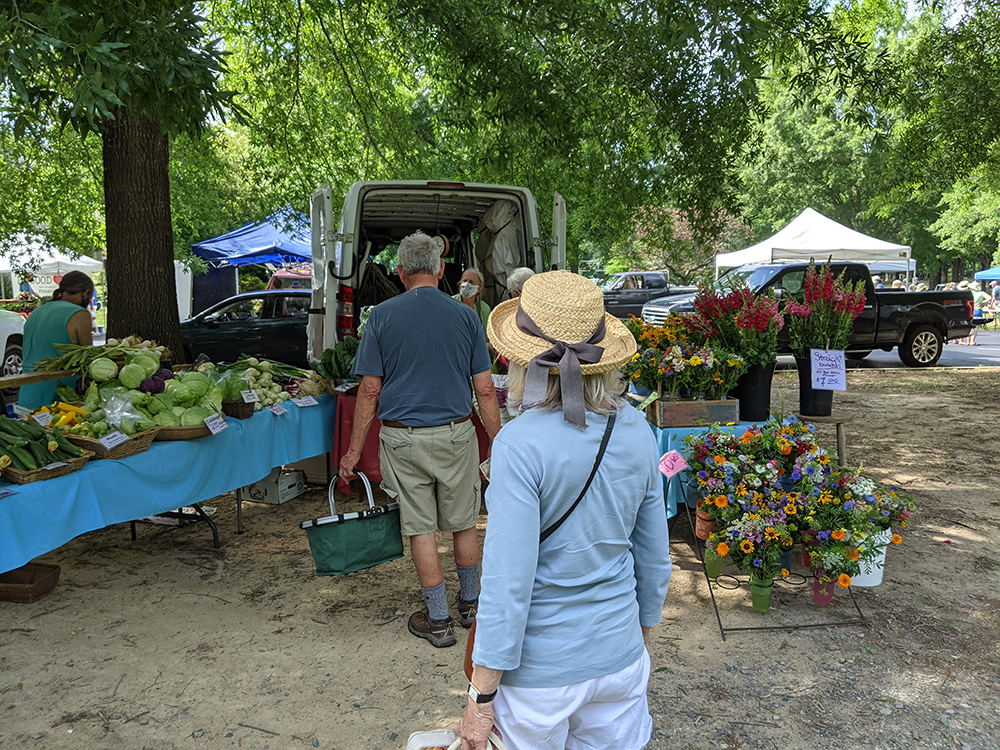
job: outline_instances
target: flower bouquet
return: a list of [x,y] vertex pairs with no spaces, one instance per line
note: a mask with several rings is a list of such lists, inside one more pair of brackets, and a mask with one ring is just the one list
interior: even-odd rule
[[703,336],[710,344],[738,354],[747,362],[747,369],[738,382],[733,395],[740,399],[740,419],[744,421],[766,422],[769,415],[771,382],[777,355],[778,333],[784,322],[772,290],[757,297],[746,285],[741,283],[722,293],[709,286],[701,285],[694,301],[694,312],[685,319],[689,329]]
[[787,316],[790,347],[796,358],[800,384],[800,412],[814,416],[830,416],[832,409],[832,391],[824,390],[814,391],[812,386],[810,349],[845,350],[853,321],[864,310],[865,288],[862,280],[855,283],[845,280],[843,273],[835,276],[828,263],[819,272],[811,261],[805,273],[803,285],[804,301],[788,300],[783,310]]
[[[671,316],[662,327],[651,326],[633,317],[626,323],[639,344],[639,350],[623,371],[628,381],[658,394],[656,402],[648,404],[647,417],[658,426],[692,426],[702,423],[737,421],[736,402],[725,404],[726,395],[734,386],[745,368],[745,361],[739,356],[717,348],[708,347],[695,335],[688,331],[679,317]],[[680,402],[682,394],[689,396],[689,401]]]

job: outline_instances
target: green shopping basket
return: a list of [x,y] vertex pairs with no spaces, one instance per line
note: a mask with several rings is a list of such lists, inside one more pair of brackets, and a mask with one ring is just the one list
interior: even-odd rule
[[334,494],[338,478],[335,474],[330,483],[328,492],[330,515],[301,523],[300,528],[305,529],[318,576],[342,575],[375,566],[404,556],[398,503],[394,503],[384,506],[375,506],[370,482],[363,473],[357,472],[366,491],[369,509],[340,515],[336,511]]

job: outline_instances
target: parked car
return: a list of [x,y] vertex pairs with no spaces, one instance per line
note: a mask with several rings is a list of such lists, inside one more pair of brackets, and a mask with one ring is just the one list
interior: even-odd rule
[[604,285],[604,299],[606,311],[618,318],[624,319],[631,315],[640,316],[643,305],[652,300],[670,295],[694,293],[697,287],[689,286],[671,286],[668,282],[667,274],[662,271],[637,271],[613,274]]
[[186,356],[190,362],[202,353],[214,362],[232,362],[244,353],[302,367],[308,365],[306,328],[311,297],[310,290],[272,290],[244,293],[224,300],[180,324]]
[[[866,289],[866,303],[863,311],[855,320],[848,343],[847,358],[862,359],[876,349],[888,351],[898,347],[898,355],[903,363],[912,367],[926,367],[935,364],[942,354],[944,342],[968,336],[973,328],[973,300],[971,291],[940,292],[936,291],[912,292],[875,290],[868,267],[859,263],[834,263],[830,265],[835,274],[844,273],[850,282],[863,281]],[[734,269],[716,282],[722,288],[730,287],[737,278],[758,294],[772,289],[779,299],[802,299],[804,277],[808,263],[750,265]],[[693,311],[694,294],[649,303],[643,308],[642,317],[648,323],[661,324],[669,314]],[[786,325],[779,335],[779,353],[789,353]]]

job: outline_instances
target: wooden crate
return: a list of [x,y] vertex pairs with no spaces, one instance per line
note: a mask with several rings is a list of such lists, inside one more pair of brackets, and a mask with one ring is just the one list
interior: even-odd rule
[[706,425],[735,423],[739,421],[739,399],[727,399],[715,401],[679,399],[677,400],[657,400],[646,407],[647,420],[660,428],[687,427]]

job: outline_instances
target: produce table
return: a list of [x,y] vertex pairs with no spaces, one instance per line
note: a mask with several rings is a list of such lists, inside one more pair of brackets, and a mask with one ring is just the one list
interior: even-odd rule
[[[660,449],[660,456],[674,449],[684,457],[687,446],[684,439],[690,435],[701,435],[713,429],[740,434],[755,423],[751,422],[740,422],[733,425],[709,425],[693,427],[659,428],[650,423]],[[667,478],[663,476],[667,515],[668,519],[675,516],[679,504],[684,502],[686,495],[686,485],[689,473],[685,470],[674,477],[673,481],[668,482]]]
[[277,417],[264,409],[248,420],[228,419],[229,428],[214,436],[189,441],[155,442],[148,451],[122,460],[91,461],[80,470],[66,476],[19,486],[0,480],[0,489],[11,489],[18,493],[0,499],[0,572],[10,571],[86,532],[187,506],[263,479],[272,468],[328,452],[333,442],[336,402],[329,396],[322,396],[317,406],[301,408],[287,402],[287,413]]

